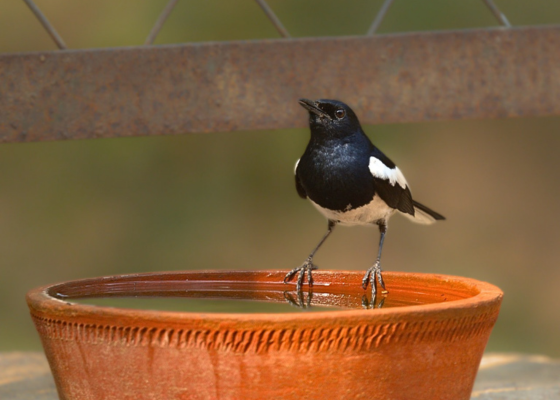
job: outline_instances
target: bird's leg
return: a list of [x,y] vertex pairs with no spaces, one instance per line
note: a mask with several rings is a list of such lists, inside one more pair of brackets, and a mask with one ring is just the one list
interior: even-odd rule
[[362,286],[365,290],[367,288],[368,282],[371,283],[372,291],[372,298],[375,298],[377,291],[376,279],[385,292],[386,290],[385,285],[382,277],[380,263],[381,256],[385,235],[387,231],[387,226],[385,220],[381,220],[377,222],[380,233],[380,239],[379,243],[378,256],[376,261],[373,266],[368,269],[362,281]]
[[329,220],[328,225],[328,229],[324,236],[306,260],[300,267],[296,267],[286,274],[284,279],[284,283],[287,283],[295,274],[299,272],[298,276],[296,289],[300,293],[306,271],[307,273],[309,286],[313,286],[312,271],[318,268],[314,265],[312,261],[315,254],[333,230],[336,224],[334,221]]

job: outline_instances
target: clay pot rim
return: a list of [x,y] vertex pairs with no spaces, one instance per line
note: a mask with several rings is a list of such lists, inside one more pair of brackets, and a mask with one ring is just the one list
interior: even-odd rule
[[[448,286],[457,288],[465,293],[470,292],[472,296],[461,299],[435,303],[370,310],[339,310],[311,313],[221,313],[145,310],[71,303],[72,299],[61,299],[51,296],[49,293],[62,287],[77,287],[110,281],[130,280],[144,278],[163,278],[177,275],[186,276],[206,275],[211,276],[257,276],[268,279],[265,284],[279,285],[287,271],[260,270],[256,271],[236,271],[211,270],[207,271],[172,271],[105,276],[64,282],[40,287],[30,290],[27,294],[27,301],[32,313],[75,319],[107,319],[128,321],[132,318],[135,322],[159,321],[166,322],[203,321],[225,322],[232,321],[255,323],[280,322],[292,322],[337,319],[362,320],[382,320],[411,314],[420,316],[469,309],[483,310],[502,300],[503,293],[499,288],[491,284],[473,279],[449,275],[384,271],[384,279],[389,290],[392,282],[404,281],[424,282],[428,285]],[[327,289],[334,275],[347,277],[346,287],[360,284],[364,271],[339,271],[320,270],[314,272],[314,292]],[[295,292],[295,284],[285,285],[286,290]],[[303,289],[307,293],[307,285]]]

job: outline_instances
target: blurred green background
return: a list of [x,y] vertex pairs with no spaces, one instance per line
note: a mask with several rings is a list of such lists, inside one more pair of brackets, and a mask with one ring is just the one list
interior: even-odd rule
[[[281,130],[273,131],[0,145],[0,350],[40,350],[40,344],[23,300],[26,291],[36,286],[71,279],[132,272],[190,269],[288,269],[300,264],[324,232],[326,223],[311,205],[297,197],[292,174],[294,162],[302,154],[309,135],[307,130]],[[558,209],[560,170],[560,117],[501,120],[463,121],[365,126],[372,140],[400,166],[412,187],[415,198],[445,215],[449,221],[429,227],[415,225],[400,217],[392,218],[384,250],[383,267],[388,270],[455,274],[492,282],[504,290],[505,296],[500,318],[491,338],[488,350],[542,353],[560,357],[560,308],[557,303],[560,280],[560,213]],[[71,48],[141,45],[168,0],[35,0]],[[253,0],[180,0],[157,39],[157,44],[199,41],[277,38],[277,33]],[[293,37],[364,34],[382,0],[268,0]],[[497,25],[481,0],[447,1],[396,0],[381,27],[380,33],[426,30],[479,28]],[[22,0],[0,1],[0,53],[55,50],[52,42]],[[342,228],[336,231],[315,259],[320,268],[366,270],[376,255],[378,231],[365,228]],[[514,25],[559,24],[560,3],[547,0],[496,0]],[[340,99],[351,104],[358,99]]]

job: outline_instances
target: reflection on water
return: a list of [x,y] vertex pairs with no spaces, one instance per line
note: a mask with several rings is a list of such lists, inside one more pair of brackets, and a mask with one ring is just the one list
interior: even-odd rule
[[[304,291],[300,290],[301,291],[294,292],[284,291],[284,297],[289,304],[295,307],[297,307],[303,310],[314,310],[321,311],[321,306],[313,305],[313,290],[309,291],[306,296]],[[363,294],[361,300],[361,305],[363,309],[367,309],[382,308],[386,300],[387,296],[386,294],[381,297],[375,295],[372,299]],[[325,310],[326,311],[335,309],[342,310],[348,310],[353,308],[333,307],[332,306]]]
[[361,290],[333,293],[324,288],[319,291],[308,291],[282,290],[267,288],[251,289],[226,285],[206,287],[203,286],[186,290],[163,290],[159,288],[155,290],[115,290],[97,291],[93,297],[89,294],[58,295],[67,302],[92,305],[134,309],[143,309],[167,311],[222,313],[289,313],[306,311],[319,312],[364,309],[375,309],[419,305],[446,301],[446,297],[427,293],[393,290],[391,293],[380,295],[372,299],[370,291]]
[[286,291],[283,293],[286,300],[291,306],[298,307],[302,309],[311,309],[311,305],[313,296],[313,291],[311,290],[308,291],[306,300],[304,301],[305,296],[303,290],[300,290],[293,293]]
[[342,308],[322,305],[310,305],[300,308],[299,306],[295,307],[296,303],[269,301],[257,301],[221,298],[206,298],[202,299],[179,297],[113,297],[109,298],[90,298],[72,299],[71,302],[75,303],[122,308],[137,309],[145,309],[163,311],[194,312],[219,313],[290,313],[304,311],[309,311],[318,312],[325,311],[342,310]]
[[386,300],[387,299],[387,295],[385,294],[381,296],[374,296],[373,299],[369,299],[365,294],[362,297],[362,308],[367,309],[383,308]]

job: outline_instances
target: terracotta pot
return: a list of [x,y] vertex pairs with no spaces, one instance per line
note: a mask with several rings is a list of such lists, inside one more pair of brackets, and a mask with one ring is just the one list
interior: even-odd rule
[[294,286],[281,283],[285,272],[274,271],[238,272],[203,271],[142,274],[107,277],[70,282],[38,288],[29,292],[27,298],[32,317],[39,332],[61,399],[347,399],[469,399],[480,360],[492,328],[498,316],[502,293],[497,287],[470,279],[440,275],[385,272],[384,277],[389,293],[386,300],[405,299],[407,303],[423,302],[431,303],[388,308],[362,309],[371,303],[361,285],[362,272],[316,271],[311,304],[333,305],[352,309],[313,313],[247,314],[200,313],[124,309],[71,303],[71,298],[89,296],[101,297],[130,295],[240,298],[306,304],[309,298],[306,292],[301,299],[293,292]]

